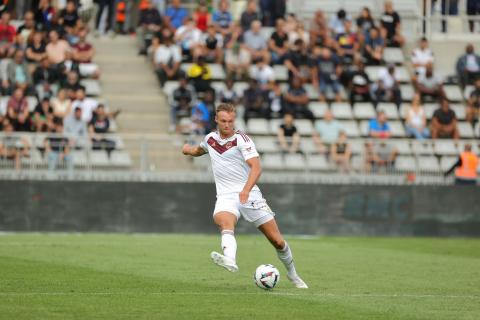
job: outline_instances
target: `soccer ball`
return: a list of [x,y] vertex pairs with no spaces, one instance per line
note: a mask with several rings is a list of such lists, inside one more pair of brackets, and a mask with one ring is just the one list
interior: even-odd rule
[[273,289],[278,282],[280,278],[280,274],[277,268],[270,264],[264,264],[259,266],[258,266],[254,274],[254,281],[256,285],[260,288],[267,290]]

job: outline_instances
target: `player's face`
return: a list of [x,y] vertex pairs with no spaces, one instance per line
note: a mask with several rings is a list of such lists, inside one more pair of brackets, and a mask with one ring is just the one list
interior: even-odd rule
[[235,116],[235,112],[231,112],[221,111],[216,115],[216,120],[218,127],[219,133],[220,131],[221,136],[228,137],[234,134],[234,130]]

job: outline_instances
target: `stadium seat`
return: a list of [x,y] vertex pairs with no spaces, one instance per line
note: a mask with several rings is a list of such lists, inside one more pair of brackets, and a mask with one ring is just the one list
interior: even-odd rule
[[386,63],[403,64],[405,61],[403,53],[401,49],[399,48],[388,47],[384,49],[384,52],[383,57]]
[[326,110],[328,109],[328,104],[324,102],[310,102],[309,104],[309,108],[313,113],[316,119],[317,118],[323,118]]
[[359,140],[355,139],[353,140],[349,140],[349,142],[351,149],[352,154],[363,154],[365,150],[365,144],[363,140]]
[[352,155],[351,161],[350,162],[351,166],[354,170],[363,171],[365,170],[365,159],[363,154],[361,155]]
[[108,139],[114,141],[115,143],[115,149],[117,150],[121,150],[125,148],[125,145],[123,140],[120,136],[116,136],[116,135],[114,136],[109,136]]
[[113,151],[110,156],[110,162],[112,166],[118,167],[122,167],[126,168],[132,166],[132,160],[128,152],[122,151]]
[[269,122],[269,130],[270,134],[275,135],[277,135],[278,131],[278,130],[280,126],[283,122],[283,120],[281,119],[271,119]]
[[307,167],[311,170],[317,170],[326,171],[331,169],[329,162],[327,160],[325,155],[311,155],[306,158]]
[[89,158],[91,166],[96,167],[104,167],[109,166],[110,162],[106,151],[96,151],[92,150],[89,154]]
[[394,139],[396,140],[392,140],[392,144],[394,145],[397,150],[399,154],[406,155],[411,155],[412,153],[410,142],[409,140],[399,139]]
[[360,126],[359,124],[360,130],[360,132],[361,136],[365,137],[369,137],[369,120],[362,120],[364,121],[360,121]]
[[417,166],[415,158],[411,156],[398,156],[396,160],[395,161],[395,169],[399,170],[400,171],[416,171]]
[[411,103],[402,103],[400,107],[399,114],[400,118],[404,120],[406,119],[407,113],[408,108],[411,106]]
[[235,82],[233,86],[233,89],[240,98],[243,97],[244,93],[244,92],[248,87],[249,86],[247,82]]
[[358,125],[356,121],[350,120],[352,121],[340,121],[340,123],[345,131],[348,137],[353,138],[361,137],[360,136],[360,131]]
[[456,85],[444,85],[444,89],[447,99],[450,101],[458,102],[463,100],[463,96],[461,91],[459,87]]
[[304,119],[299,119],[295,121],[295,125],[297,128],[299,134],[302,135],[307,136],[311,136],[313,132],[313,128],[312,123],[310,120]]
[[473,85],[469,85],[465,87],[464,94],[464,99],[467,100],[470,98],[471,92],[475,91],[474,90],[474,86]]
[[280,82],[284,82],[288,81],[288,69],[283,65],[274,65],[273,67],[276,81]]
[[375,110],[372,104],[367,102],[363,102],[365,103],[356,103],[353,108],[353,113],[356,119],[370,119],[375,118],[376,115]]
[[440,169],[444,172],[448,171],[457,161],[458,159],[458,157],[447,156],[443,156],[440,160]]
[[465,122],[457,121],[459,133],[461,138],[474,138],[475,134],[471,124],[467,122]]
[[212,74],[212,79],[217,80],[224,80],[226,79],[226,75],[222,65],[220,64],[209,64]]
[[379,111],[384,111],[386,116],[387,116],[387,119],[392,119],[396,120],[399,119],[399,113],[397,107],[394,103],[389,103],[383,102],[378,104],[377,109]]
[[319,94],[318,90],[314,86],[310,84],[306,84],[305,86],[304,84],[304,89],[305,89],[310,100],[318,100],[319,98]]
[[174,90],[179,87],[179,82],[177,81],[166,81],[163,87],[163,90],[164,94],[168,97],[172,95]]
[[194,167],[204,170],[209,170],[211,166],[211,160],[208,158],[210,157],[193,157],[193,163]]
[[422,156],[418,158],[418,168],[420,171],[429,172],[436,172],[440,171],[440,166],[439,162],[437,158],[433,156]]
[[7,111],[8,99],[10,98],[7,96],[0,98],[0,115],[4,116],[5,114],[6,116]]
[[[407,69],[405,67],[401,66],[397,66],[395,69],[395,75],[399,82],[404,83],[409,83],[410,81],[410,76]],[[378,81],[379,77],[379,74],[380,70],[384,69],[387,67],[379,66],[366,66],[365,71],[368,75],[371,81]]]
[[27,100],[28,108],[30,112],[33,112],[38,103],[38,99],[36,97],[32,96],[27,96],[26,98]]
[[434,153],[433,147],[431,141],[426,141],[412,140],[411,144],[412,150],[413,153],[417,155],[433,155]]
[[269,38],[270,40],[271,35],[275,30],[275,28],[273,27],[262,27],[261,29],[261,33],[264,38],[267,42]]
[[352,109],[349,103],[343,102],[333,102],[330,107],[331,110],[334,117],[334,118],[339,119],[346,119],[348,120],[353,119],[353,114]]
[[286,169],[295,170],[304,170],[306,169],[306,165],[304,156],[301,154],[297,153],[295,154],[286,154],[284,157],[284,165]]
[[73,150],[72,153],[73,162],[75,167],[79,167],[83,168],[87,167],[88,163],[88,159],[85,150]]
[[437,103],[425,103],[424,105],[425,115],[427,119],[431,119],[433,116],[433,114],[439,107]]
[[401,86],[400,84],[400,89],[403,101],[411,101],[413,98],[415,91],[412,85],[410,84],[402,84]]
[[458,149],[454,140],[441,140],[439,139],[434,141],[433,148],[435,154],[438,155],[457,155],[458,153]]
[[81,81],[80,79],[80,84],[85,87],[85,92],[87,96],[96,97],[101,95],[102,91],[99,81],[94,79],[82,79]]
[[253,140],[258,151],[262,153],[271,153],[278,152],[279,148],[276,137],[254,137]]
[[390,121],[389,124],[391,129],[391,133],[392,137],[402,137],[400,138],[406,137],[406,133],[403,125],[401,121]]
[[254,118],[255,119],[250,119],[247,124],[247,131],[249,134],[256,135],[267,135],[270,133],[268,121],[266,119]]
[[283,157],[280,153],[276,153],[274,154],[267,154],[263,155],[262,160],[262,167],[268,170],[280,170],[284,168],[284,164]]
[[465,120],[466,118],[466,108],[464,105],[460,104],[450,104],[450,108],[454,111],[458,120]]
[[475,126],[474,132],[475,136],[480,138],[480,122],[477,122]]
[[312,138],[310,137],[306,138],[301,138],[300,145],[300,149],[303,153],[308,154],[315,153],[317,152],[317,148]]
[[238,117],[237,117],[235,121],[235,129],[246,132],[246,126],[244,120]]

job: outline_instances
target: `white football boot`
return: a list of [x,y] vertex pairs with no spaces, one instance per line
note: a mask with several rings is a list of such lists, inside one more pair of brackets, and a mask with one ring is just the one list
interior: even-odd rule
[[217,252],[213,251],[211,254],[212,261],[216,264],[226,269],[231,272],[237,272],[239,268],[238,267],[236,263],[231,259]]
[[294,284],[296,288],[304,289],[308,289],[308,287],[306,283],[297,275],[291,276],[287,274],[287,278]]

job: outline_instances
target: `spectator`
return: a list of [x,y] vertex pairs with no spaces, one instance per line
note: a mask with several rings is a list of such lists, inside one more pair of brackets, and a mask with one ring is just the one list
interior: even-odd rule
[[430,134],[426,124],[426,118],[425,111],[421,104],[421,95],[417,92],[414,96],[411,105],[407,110],[405,125],[406,129],[408,135],[417,139],[422,140],[428,138]]
[[468,142],[464,147],[464,151],[460,154],[458,159],[456,163],[445,173],[445,177],[455,170],[455,185],[466,185],[475,186],[477,183],[477,170],[479,162],[477,155],[472,151],[472,145]]
[[61,88],[57,93],[57,97],[53,98],[51,104],[52,104],[53,112],[54,116],[57,118],[63,119],[72,113],[72,103],[70,99],[68,99],[67,93],[65,89]]
[[81,115],[82,115],[82,119],[85,123],[89,123],[91,120],[95,110],[98,106],[98,102],[94,99],[90,98],[87,98],[85,92],[85,87],[81,87],[77,90],[76,95],[76,99],[72,104],[72,109],[75,110],[76,108],[80,108],[82,110]]
[[422,38],[419,42],[419,47],[414,49],[413,49],[412,53],[411,58],[412,63],[415,69],[416,76],[425,75],[427,65],[433,64],[434,60],[434,56],[432,51],[429,47],[428,41],[426,38]]
[[24,15],[23,19],[24,23],[20,26],[18,28],[16,32],[18,34],[16,35],[21,37],[21,41],[24,45],[28,43],[32,34],[35,32],[35,26],[34,13],[31,11],[27,11]]
[[218,4],[218,8],[214,13],[212,17],[212,21],[217,30],[217,32],[219,32],[224,36],[226,36],[228,32],[230,32],[233,20],[233,18],[230,12],[229,11],[229,4],[228,0],[220,0]]
[[329,37],[329,30],[327,22],[325,16],[324,12],[320,10],[317,10],[312,21],[310,25],[310,43],[314,46],[321,46],[325,43],[325,39]]
[[255,64],[250,67],[250,77],[256,80],[259,84],[262,90],[266,91],[269,87],[272,82],[275,81],[275,76],[273,68],[266,63],[264,59],[260,57],[256,59]]
[[248,30],[249,30],[252,25],[253,21],[258,21],[260,20],[260,16],[257,10],[257,4],[255,0],[249,0],[247,6],[246,10],[242,13],[240,21],[241,26],[244,32]]
[[229,78],[228,77],[225,83],[226,85],[225,89],[220,91],[219,94],[219,98],[220,102],[225,103],[231,104],[235,106],[236,106],[240,103],[240,98],[234,89],[234,83],[233,79]]
[[182,48],[182,53],[190,57],[197,57],[194,55],[196,48],[202,45],[202,32],[196,27],[194,22],[192,18],[186,18],[184,24],[176,30],[174,37],[175,37],[175,42]]
[[377,83],[372,86],[375,108],[377,107],[378,103],[382,101],[393,102],[397,105],[397,108],[400,108],[401,102],[402,101],[400,88],[400,84],[397,78],[394,65],[390,64],[387,68],[382,68],[379,72],[379,79]]
[[41,61],[40,65],[36,67],[33,73],[33,83],[37,94],[40,100],[46,97],[49,98],[53,95],[54,88],[53,87],[58,81],[58,74],[57,70],[51,67],[48,58],[44,57]]
[[72,100],[76,100],[76,93],[82,86],[81,87],[79,76],[77,72],[73,71],[68,71],[66,77],[66,81],[63,81],[61,87],[67,91],[67,97]]
[[310,66],[311,62],[308,55],[306,47],[302,39],[297,39],[292,47],[289,51],[285,59],[284,63],[289,71],[289,83],[295,77],[302,79],[305,83],[311,79],[311,70]]
[[324,115],[324,119],[319,121],[315,125],[315,131],[313,134],[313,139],[319,153],[328,153],[330,150],[332,145],[338,140],[343,129],[341,125],[338,121],[334,119],[333,114],[330,110],[327,110]]
[[447,32],[447,20],[444,18],[449,15],[454,16],[458,15],[458,0],[441,0],[442,27],[442,31],[443,33]]
[[196,10],[193,14],[193,19],[197,28],[202,32],[206,32],[208,26],[211,22],[211,15],[208,10],[207,4],[206,4],[205,0],[201,0],[200,2],[199,0],[198,6]]
[[68,33],[68,29],[73,29],[76,25],[79,18],[75,2],[74,0],[68,0],[66,4],[66,7],[60,11],[59,16],[59,24],[63,26],[67,31]]
[[221,64],[223,59],[223,49],[222,51],[223,43],[223,38],[221,34],[217,32],[215,26],[211,25],[207,28],[207,33],[203,35],[203,39],[202,54],[208,62],[214,63]]
[[26,62],[24,58],[24,53],[21,51],[16,51],[14,55],[13,61],[10,62],[7,67],[8,83],[11,89],[16,88],[20,88],[27,93],[31,88],[32,80],[30,72],[28,71],[28,67]]
[[342,71],[338,57],[331,52],[329,48],[325,48],[315,47],[312,62],[312,78],[314,87],[318,88],[320,95],[320,101],[326,101],[328,88],[332,90],[335,95],[335,99],[337,102],[341,101],[340,90],[340,84],[338,78]]
[[456,67],[457,74],[459,78],[462,89],[464,89],[468,84],[473,84],[476,79],[480,78],[480,55],[475,54],[473,44],[468,44],[466,48],[466,53],[459,58],[457,62]]
[[4,119],[2,124],[3,128],[4,134],[0,142],[0,157],[5,158],[9,160],[13,160],[16,171],[21,169],[21,158],[29,156],[30,143],[25,137],[21,137],[14,134],[14,128],[12,124],[8,119]]
[[96,0],[97,6],[98,4],[98,9],[95,21],[95,28],[96,32],[95,35],[98,36],[99,34],[99,30],[101,19],[104,13],[105,10],[106,12],[106,20],[105,33],[114,28],[111,24],[113,14],[114,10],[114,1],[112,0]]
[[70,46],[67,41],[59,38],[59,33],[55,30],[51,30],[49,33],[49,37],[50,41],[46,47],[46,53],[49,60],[51,64],[60,70],[64,62],[69,59],[71,54],[71,50]]
[[398,151],[393,145],[383,140],[375,143],[367,143],[366,147],[366,151],[367,169],[370,170],[376,171],[380,168],[384,168],[388,170],[393,168],[396,159],[398,155]]
[[72,57],[74,64],[78,65],[78,70],[81,76],[84,77],[99,78],[100,72],[98,65],[93,63],[92,61],[95,54],[95,50],[91,44],[86,41],[87,33],[87,29],[84,28],[80,29],[78,34],[79,40],[73,47],[72,53]]
[[198,135],[204,135],[209,132],[211,119],[210,112],[205,102],[206,101],[199,101],[192,109],[191,115],[192,129],[192,133]]
[[337,13],[336,15],[333,15],[329,23],[329,28],[332,32],[334,36],[341,34],[346,32],[345,27],[345,22],[347,21],[351,21],[351,17],[348,15],[344,9],[340,9]]
[[6,12],[2,12],[0,20],[0,57],[10,57],[14,54],[13,43],[16,35],[16,31],[14,26],[10,25],[10,13]]
[[140,18],[139,26],[137,29],[137,36],[139,44],[140,51],[138,52],[141,54],[146,54],[146,50],[150,45],[152,41],[154,35],[160,31],[163,21],[161,16],[157,9],[151,1],[148,1],[148,5],[146,9],[141,11]]
[[479,116],[480,112],[479,113],[480,107],[480,78],[475,81],[475,86],[473,91],[471,92],[469,97],[468,102],[466,113],[466,120],[471,123],[474,124],[478,121]]
[[[35,18],[37,29],[46,30],[50,29],[52,25],[52,23],[56,15],[56,9],[51,5],[51,1],[49,0],[39,0],[37,9],[35,12]],[[98,13],[101,14],[101,11]]]
[[345,131],[340,131],[339,137],[337,141],[331,145],[330,153],[330,157],[333,163],[339,168],[341,172],[350,172],[351,147],[347,140],[347,136]]
[[285,25],[285,21],[282,17],[276,20],[276,26],[275,30],[272,34],[268,43],[268,48],[269,46],[272,62],[274,64],[279,64],[283,63],[283,61],[288,51],[289,45],[288,36],[284,29]]
[[93,117],[88,127],[89,133],[91,139],[92,145],[92,150],[106,150],[109,155],[115,148],[116,146],[116,142],[103,136],[109,132],[110,125],[110,121],[109,117],[105,111],[105,108],[103,104],[99,104]]
[[443,138],[452,139],[458,139],[459,137],[456,115],[454,111],[450,109],[449,104],[447,99],[442,99],[440,103],[440,108],[435,111],[432,118],[431,125],[431,133],[432,139]]
[[268,94],[269,112],[271,116],[277,118],[284,114],[284,108],[285,110],[284,103],[284,99],[283,95],[282,90],[278,82],[273,82],[271,85],[271,90],[269,90]]
[[303,88],[301,79],[297,78],[294,78],[287,92],[284,97],[286,112],[292,114],[296,118],[304,118],[314,121],[314,115],[308,106],[309,102],[309,98],[305,89]]
[[343,64],[349,64],[353,63],[354,59],[356,53],[358,53],[360,47],[357,35],[356,33],[351,31],[351,26],[352,24],[350,20],[346,20],[344,23],[344,32],[338,33],[335,38],[336,42],[336,50],[337,54],[342,60]]
[[310,35],[309,33],[305,31],[303,23],[296,20],[295,19],[294,28],[294,29],[288,32],[288,40],[290,45],[293,45],[297,39],[302,39],[307,47],[309,46],[310,42]]
[[243,36],[243,48],[249,52],[253,60],[259,58],[263,58],[268,64],[270,60],[270,56],[268,51],[267,42],[266,40],[261,32],[261,23],[258,19],[252,22],[250,30],[246,31]]
[[241,27],[235,24],[232,28],[232,33],[230,37],[226,39],[226,44],[225,61],[228,77],[235,79],[242,79],[248,73],[248,69],[250,65],[251,57],[250,53],[239,44],[238,40],[241,35]]
[[375,22],[368,7],[364,7],[361,12],[356,21],[358,31],[360,36],[367,37],[370,33],[371,28],[376,28]]
[[165,13],[167,25],[174,31],[182,26],[185,18],[189,16],[188,10],[181,6],[181,1],[179,0],[172,0],[171,2],[171,6],[167,8],[166,13]]
[[371,96],[370,92],[371,88],[371,81],[368,75],[365,71],[365,66],[361,61],[357,63],[357,69],[351,73],[351,77],[349,83],[350,99],[350,103],[352,107],[355,102],[359,100],[365,102],[371,102]]
[[261,118],[269,118],[270,116],[267,100],[264,93],[259,86],[257,80],[251,79],[249,82],[249,87],[244,91],[243,98],[243,103],[245,110],[244,115],[244,119],[247,123],[249,119],[254,117]]
[[387,122],[386,114],[382,111],[378,111],[377,114],[376,118],[369,121],[369,136],[373,138],[390,138],[391,134],[391,131],[390,126]]
[[54,117],[53,108],[50,104],[49,98],[44,98],[38,103],[33,112],[32,119],[33,127],[36,132],[45,132],[50,131],[53,126],[53,121]]
[[[476,0],[467,0],[467,15],[470,16],[476,16],[480,15],[480,1]],[[470,19],[469,20],[469,28],[472,33],[475,31],[475,24],[476,20]]]
[[394,11],[392,1],[386,1],[384,5],[385,10],[381,18],[381,24],[383,36],[386,40],[387,46],[392,47],[402,47],[405,42],[405,39],[401,33],[401,22],[400,17],[396,11]]
[[28,62],[33,63],[38,63],[42,61],[42,59],[47,58],[46,49],[46,45],[43,40],[43,36],[41,32],[37,31],[33,33],[32,40],[28,45],[25,54],[26,52],[26,57]]
[[88,135],[88,131],[87,124],[82,118],[82,109],[77,106],[72,113],[63,119],[64,125],[64,131],[66,135],[70,140],[71,145],[78,149],[84,148],[86,146]]
[[164,43],[158,47],[154,54],[154,59],[155,71],[162,88],[167,80],[173,80],[178,78],[181,74],[180,66],[182,59],[180,48],[177,45],[173,44],[172,37],[167,37],[169,38],[164,39]]
[[274,25],[275,21],[279,18],[284,17],[286,13],[286,4],[287,0],[260,0],[261,14],[263,18],[262,22],[264,26],[268,26],[270,27]]
[[7,117],[11,122],[13,126],[19,120],[23,122],[24,120],[29,118],[29,114],[28,101],[24,95],[24,91],[20,88],[16,88],[13,92],[12,96],[9,99],[7,105]]
[[422,100],[426,97],[432,98],[436,100],[444,98],[445,94],[443,88],[443,81],[441,77],[434,73],[433,66],[431,63],[426,66],[425,75],[419,75],[418,80],[414,83],[416,90],[420,92]]
[[57,120],[53,129],[51,132],[52,134],[45,139],[44,144],[45,152],[47,156],[48,162],[48,167],[50,171],[54,171],[59,164],[65,163],[65,164],[70,175],[73,171],[73,159],[70,146],[69,139],[63,135],[63,124],[61,120]]
[[375,28],[371,28],[365,42],[364,51],[365,57],[367,61],[367,64],[372,65],[379,65],[383,63],[383,54],[385,46],[385,42],[378,30],[379,29]]
[[193,102],[195,95],[194,88],[189,85],[186,77],[181,77],[179,80],[179,87],[174,90],[171,96],[171,114],[170,112],[171,120],[171,131],[175,131],[180,132],[180,128],[178,124],[179,117],[185,117],[191,115],[191,103]]
[[277,135],[278,140],[282,153],[289,153],[293,154],[299,152],[300,136],[294,123],[294,117],[292,114],[286,113],[283,119],[283,124],[281,124],[278,130]]
[[206,64],[203,56],[199,56],[194,64],[189,68],[187,73],[188,77],[191,82],[197,93],[205,92],[211,87],[212,73],[211,68]]

